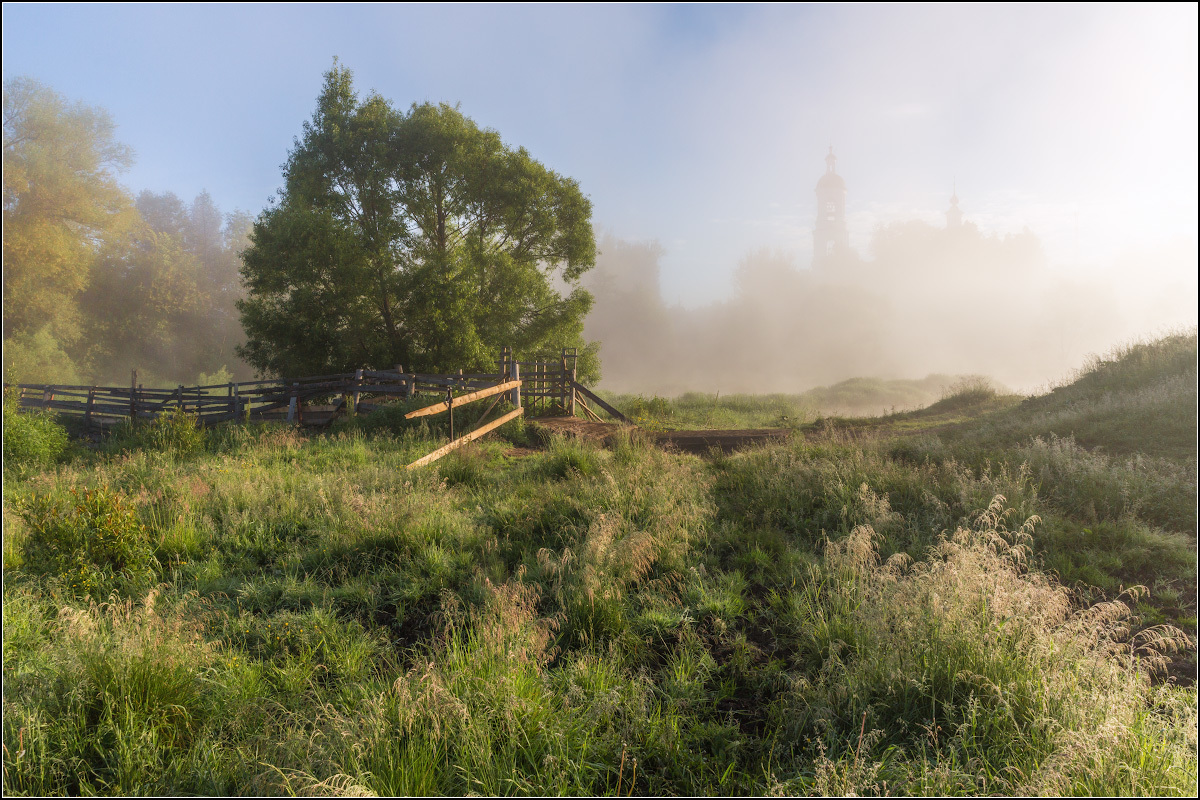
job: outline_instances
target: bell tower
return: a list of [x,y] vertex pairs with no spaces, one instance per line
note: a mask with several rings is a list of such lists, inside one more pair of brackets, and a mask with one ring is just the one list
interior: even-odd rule
[[828,171],[816,183],[817,215],[813,238],[814,247],[813,262],[814,267],[821,266],[846,253],[849,248],[848,233],[845,218],[845,200],[847,191],[844,180],[836,172],[835,165],[837,159],[830,144],[829,152],[825,159]]
[[962,212],[958,205],[959,201],[956,190],[956,182],[950,202],[950,208],[946,211],[947,229],[954,229],[962,226]]

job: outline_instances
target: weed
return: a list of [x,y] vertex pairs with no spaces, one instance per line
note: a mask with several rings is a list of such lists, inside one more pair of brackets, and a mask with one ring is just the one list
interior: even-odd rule
[[73,502],[65,504],[55,497],[36,495],[16,508],[27,528],[21,554],[24,568],[32,573],[55,576],[74,594],[101,599],[111,590],[125,590],[147,579],[153,572],[153,560],[144,527],[119,495],[104,486],[94,489],[72,490]]

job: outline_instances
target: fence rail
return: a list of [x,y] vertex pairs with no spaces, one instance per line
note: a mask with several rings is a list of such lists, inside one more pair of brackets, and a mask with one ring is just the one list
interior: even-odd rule
[[520,382],[510,390],[513,407],[541,411],[557,409],[574,416],[579,393],[597,401],[600,407],[624,421],[624,417],[576,382],[576,350],[564,347],[560,359],[517,361],[510,348],[502,348],[495,373],[426,374],[405,372],[399,364],[394,370],[360,370],[350,373],[166,388],[144,388],[133,371],[129,386],[16,384],[21,408],[42,409],[82,418],[87,428],[107,428],[126,420],[147,420],[178,408],[195,415],[203,425],[229,421],[282,420],[307,426],[325,426],[339,416],[368,413],[396,400],[426,395],[437,396],[455,392],[474,393],[514,381]]

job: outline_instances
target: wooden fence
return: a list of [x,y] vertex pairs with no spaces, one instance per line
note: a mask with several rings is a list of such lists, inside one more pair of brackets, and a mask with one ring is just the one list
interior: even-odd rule
[[306,426],[323,426],[340,416],[369,413],[389,402],[427,394],[446,395],[490,389],[505,382],[519,381],[510,394],[513,406],[543,413],[556,411],[574,416],[579,408],[598,419],[583,397],[622,420],[629,421],[576,381],[576,350],[565,347],[557,360],[517,361],[510,348],[502,349],[495,373],[426,374],[405,372],[400,364],[393,370],[360,370],[348,373],[289,379],[262,380],[167,389],[142,387],[133,371],[129,387],[71,385],[17,384],[21,408],[52,410],[60,414],[81,418],[88,429],[106,428],[125,420],[147,420],[178,408],[195,415],[202,425],[231,421],[279,420]]

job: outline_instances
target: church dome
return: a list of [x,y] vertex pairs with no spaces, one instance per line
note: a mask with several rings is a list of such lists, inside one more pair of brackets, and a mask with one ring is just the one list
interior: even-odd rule
[[845,183],[841,176],[834,172],[830,171],[824,174],[818,181],[815,188],[819,192],[824,192],[832,190],[839,190],[844,192],[846,189]]

